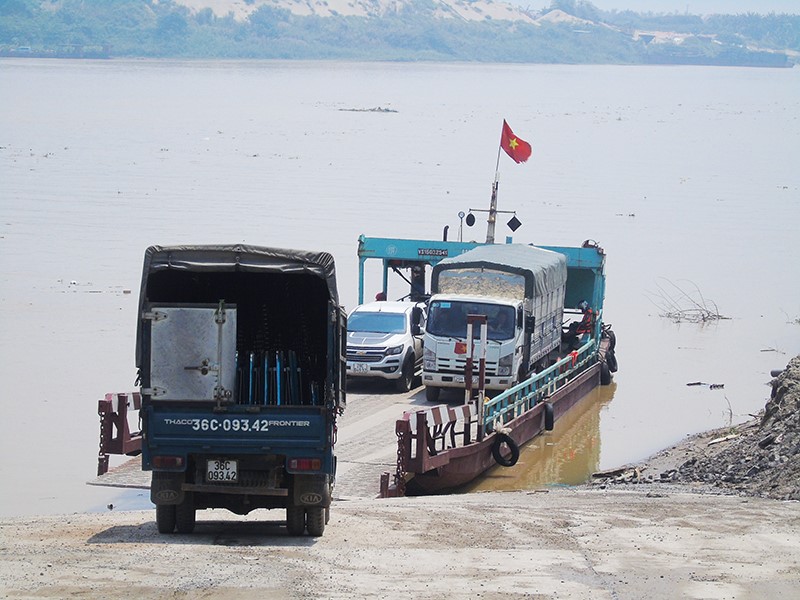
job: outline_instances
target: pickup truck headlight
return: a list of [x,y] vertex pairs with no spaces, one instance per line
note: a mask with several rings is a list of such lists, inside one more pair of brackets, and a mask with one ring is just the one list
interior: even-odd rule
[[429,371],[435,371],[436,367],[436,354],[434,350],[426,347],[423,351],[423,369]]
[[510,376],[513,364],[513,353],[500,357],[498,364],[498,376]]
[[386,355],[388,356],[401,354],[403,350],[404,346],[402,345],[398,345],[400,346],[391,347],[386,349],[385,354]]

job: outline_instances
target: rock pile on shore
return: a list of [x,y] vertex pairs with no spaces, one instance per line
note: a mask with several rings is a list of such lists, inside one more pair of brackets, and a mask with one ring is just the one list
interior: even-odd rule
[[645,484],[672,483],[692,486],[699,492],[709,491],[784,500],[800,500],[800,355],[791,360],[781,374],[773,380],[771,398],[756,418],[741,424],[696,435],[653,456],[644,464],[598,473],[593,476],[593,485],[603,487],[609,484]]
[[713,486],[723,492],[785,500],[800,500],[800,356],[790,361],[786,368],[772,383],[771,397],[757,419],[729,429],[719,430],[703,445],[697,445],[694,454],[676,469],[669,469],[660,474],[660,481],[688,483],[699,482]]

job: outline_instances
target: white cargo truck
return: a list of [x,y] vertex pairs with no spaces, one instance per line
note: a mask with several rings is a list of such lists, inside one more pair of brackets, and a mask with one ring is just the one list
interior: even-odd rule
[[437,402],[442,388],[465,388],[464,372],[469,350],[467,337],[467,315],[486,315],[488,324],[484,386],[486,390],[504,390],[527,378],[533,372],[549,365],[556,357],[560,347],[567,272],[567,258],[561,253],[523,244],[491,244],[476,247],[462,254],[442,260],[433,267],[426,328],[424,337],[423,380],[428,401]]

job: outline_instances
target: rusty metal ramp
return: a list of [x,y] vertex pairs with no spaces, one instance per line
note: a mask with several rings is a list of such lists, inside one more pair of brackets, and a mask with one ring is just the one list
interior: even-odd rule
[[141,457],[138,456],[110,469],[105,473],[97,477],[93,480],[87,482],[88,485],[107,487],[143,489],[149,489],[151,476],[150,472],[142,471],[141,462]]

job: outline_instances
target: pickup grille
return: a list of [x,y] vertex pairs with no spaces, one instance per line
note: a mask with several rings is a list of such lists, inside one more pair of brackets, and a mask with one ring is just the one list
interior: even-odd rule
[[383,347],[378,348],[370,347],[359,347],[349,346],[347,349],[347,360],[354,362],[379,362],[385,357],[385,348]]

